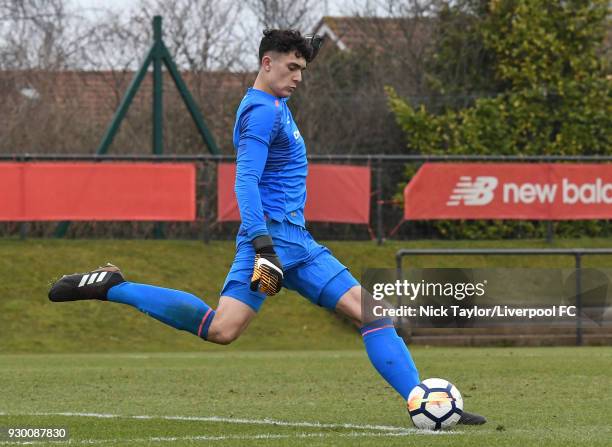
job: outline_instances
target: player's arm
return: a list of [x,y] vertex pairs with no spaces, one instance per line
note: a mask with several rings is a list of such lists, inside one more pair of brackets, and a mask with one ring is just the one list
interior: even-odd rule
[[256,254],[254,262],[254,270],[251,282],[251,290],[260,290],[268,295],[273,295],[281,291],[283,275],[282,265],[274,250],[272,240],[268,233],[265,221],[259,188],[259,184],[267,159],[269,147],[275,127],[277,117],[274,109],[262,105],[252,108],[241,118],[240,129],[240,137],[237,152],[237,165],[235,191],[243,227],[252,243]]

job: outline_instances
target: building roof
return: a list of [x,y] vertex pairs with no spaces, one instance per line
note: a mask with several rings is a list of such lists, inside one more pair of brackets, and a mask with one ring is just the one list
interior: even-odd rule
[[409,18],[405,17],[399,18],[369,17],[338,17],[324,16],[315,27],[315,33],[325,36],[340,50],[352,50],[362,47],[381,49],[398,46],[422,45],[424,41],[428,39],[431,31],[431,20],[426,18]]

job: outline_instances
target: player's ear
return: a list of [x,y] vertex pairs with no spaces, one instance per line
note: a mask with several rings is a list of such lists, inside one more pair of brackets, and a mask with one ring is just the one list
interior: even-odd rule
[[261,63],[261,65],[264,70],[264,71],[269,72],[271,69],[272,58],[271,55],[267,54],[263,56]]

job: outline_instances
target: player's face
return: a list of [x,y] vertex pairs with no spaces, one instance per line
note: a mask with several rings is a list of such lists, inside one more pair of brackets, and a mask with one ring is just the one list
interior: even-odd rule
[[273,54],[270,61],[269,82],[269,86],[274,95],[278,97],[290,97],[302,80],[302,73],[306,66],[306,61],[303,57],[299,56],[294,52],[288,53],[277,53]]

